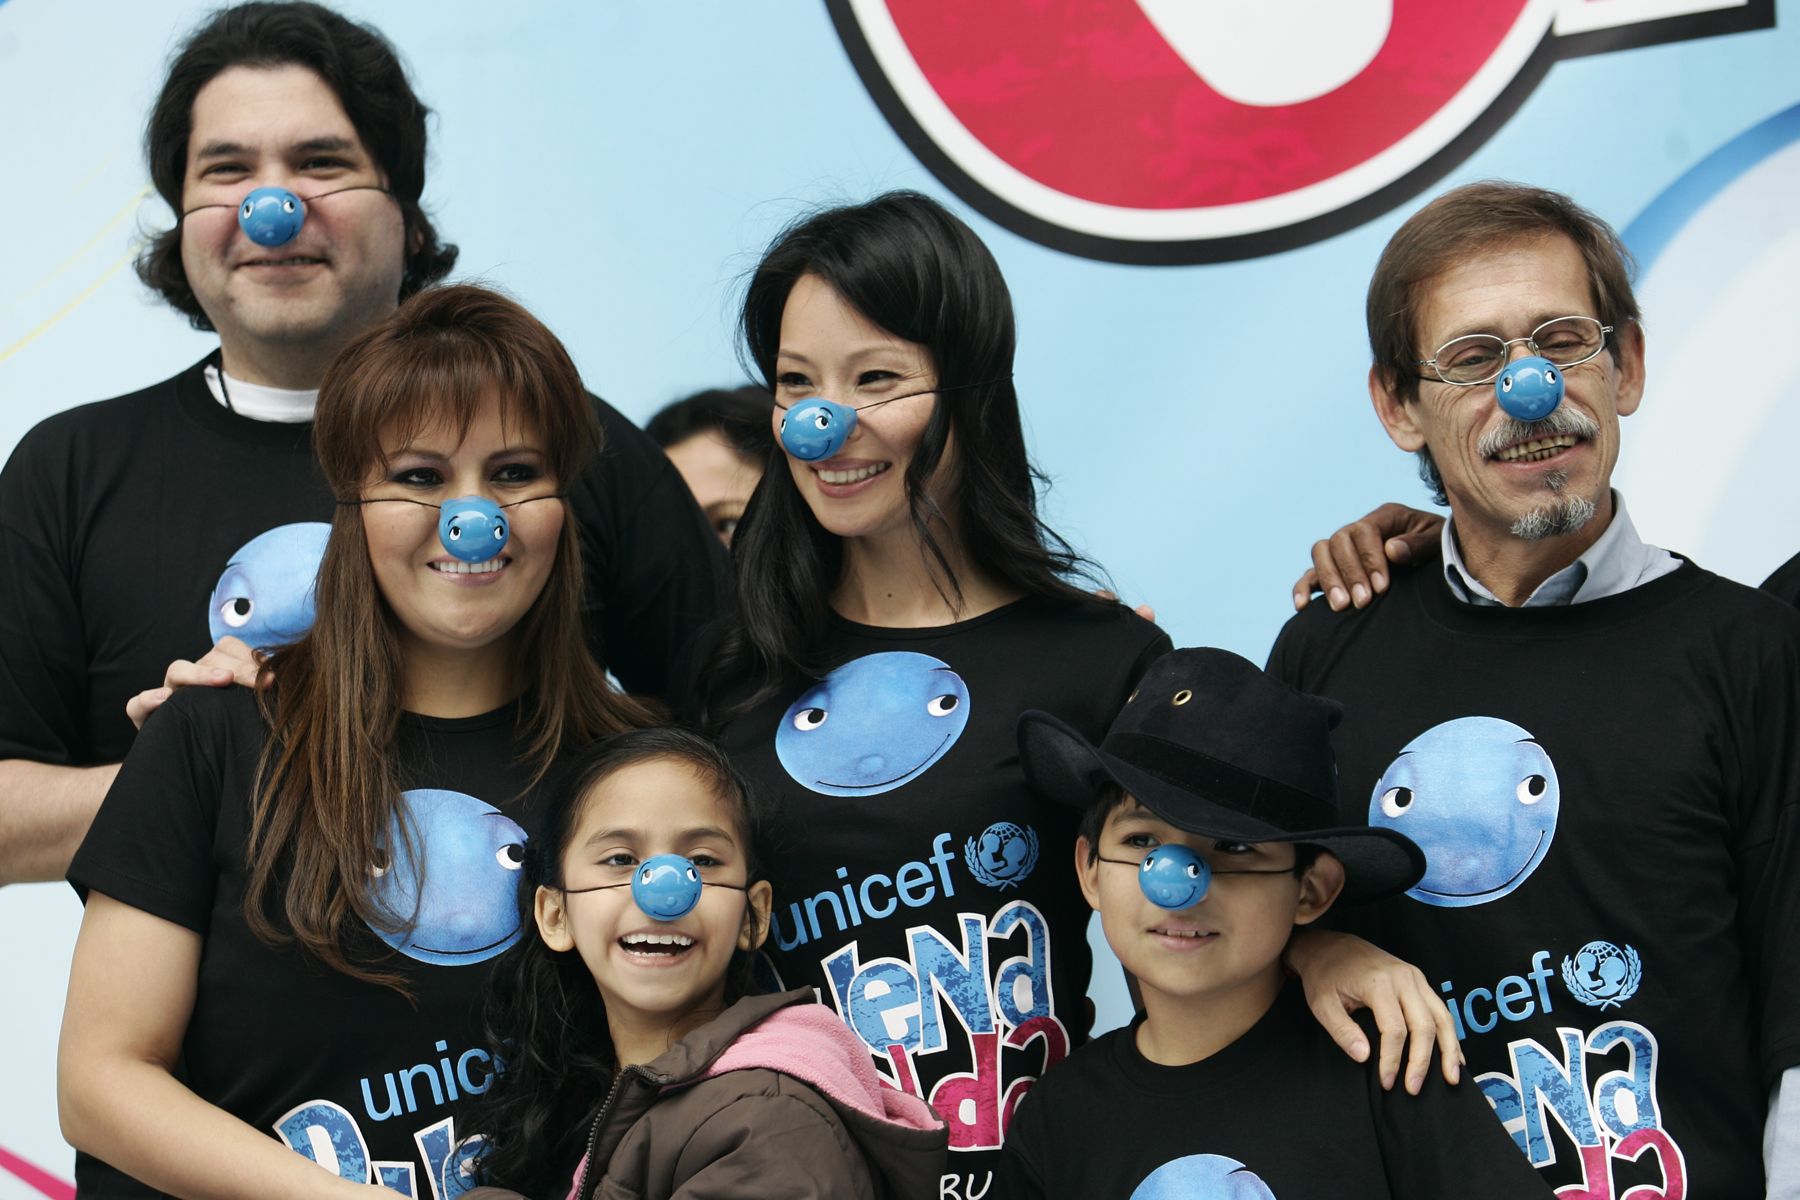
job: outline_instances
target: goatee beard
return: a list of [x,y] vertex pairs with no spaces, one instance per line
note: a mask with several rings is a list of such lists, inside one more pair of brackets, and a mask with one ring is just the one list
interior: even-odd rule
[[1561,492],[1567,483],[1567,473],[1554,470],[1545,473],[1543,481],[1558,498],[1548,504],[1534,508],[1514,521],[1510,532],[1520,539],[1533,541],[1575,533],[1584,527],[1597,514],[1597,504],[1584,496],[1562,496]]

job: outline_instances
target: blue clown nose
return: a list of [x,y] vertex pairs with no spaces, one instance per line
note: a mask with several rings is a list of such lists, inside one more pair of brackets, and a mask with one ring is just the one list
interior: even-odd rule
[[471,563],[485,562],[497,556],[505,548],[509,535],[507,520],[498,505],[482,496],[468,496],[442,504],[438,530],[440,542],[448,554],[461,561]]
[[277,187],[261,187],[248,193],[238,210],[238,221],[243,231],[253,242],[266,247],[280,246],[293,239],[303,225],[306,213],[304,201],[291,191]]
[[1180,845],[1166,845],[1155,848],[1142,860],[1139,877],[1140,889],[1152,903],[1167,910],[1178,911],[1191,907],[1204,898],[1209,887],[1211,871],[1206,861],[1191,849]]
[[1508,365],[1496,380],[1495,389],[1499,405],[1509,416],[1522,421],[1537,421],[1546,417],[1557,408],[1563,398],[1564,386],[1561,369],[1542,357],[1525,357]]
[[632,897],[638,908],[653,919],[666,922],[677,920],[693,910],[701,896],[702,882],[697,869],[689,859],[676,854],[661,854],[646,860],[633,875],[631,886]]
[[791,408],[783,417],[780,429],[780,440],[786,452],[799,459],[809,462],[831,457],[841,449],[856,428],[857,410],[819,397],[805,401]]

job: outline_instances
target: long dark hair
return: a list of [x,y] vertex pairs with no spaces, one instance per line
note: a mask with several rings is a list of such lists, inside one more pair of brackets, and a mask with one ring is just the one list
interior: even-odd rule
[[[895,190],[863,203],[818,211],[786,229],[775,239],[750,277],[741,315],[743,354],[773,392],[784,305],[795,283],[809,274],[825,282],[873,325],[929,351],[941,393],[904,477],[912,525],[948,603],[959,607],[963,592],[938,534],[946,518],[928,486],[954,436],[959,470],[953,502],[965,557],[1015,591],[1061,602],[1087,603],[1093,598],[1069,578],[1092,579],[1098,572],[1037,516],[1037,486],[1043,479],[1028,459],[1012,375],[1016,336],[1009,290],[991,253],[970,228],[938,203],[919,193]],[[812,657],[829,618],[828,596],[842,569],[843,545],[814,519],[777,445],[732,543],[738,590],[737,615],[719,646],[720,677],[741,680],[744,667],[764,684],[750,704],[798,676],[817,676],[823,665]]]
[[[397,619],[376,585],[360,506],[339,505],[316,583],[316,620],[307,635],[264,664],[275,685],[258,694],[272,734],[259,766],[248,849],[249,877],[243,909],[251,930],[271,944],[293,937],[324,964],[357,978],[398,986],[398,976],[347,955],[341,934],[352,915],[374,928],[392,928],[412,914],[387,912],[373,893],[370,868],[402,809],[394,761],[404,679]],[[573,364],[559,340],[519,304],[484,288],[462,285],[425,291],[350,344],[326,369],[316,410],[314,445],[324,476],[339,499],[354,499],[382,466],[382,435],[404,438],[440,420],[467,429],[482,405],[497,394],[509,421],[532,426],[543,438],[549,474],[566,489],[598,450],[600,427]],[[519,716],[518,747],[542,779],[564,748],[653,721],[648,709],[613,689],[588,649],[581,606],[582,578],[577,521],[565,517],[549,579],[519,624],[518,662],[533,686]],[[275,919],[276,897],[286,922]]]
[[[617,1063],[599,990],[578,953],[553,951],[544,943],[535,921],[535,898],[538,887],[565,887],[562,864],[588,797],[600,783],[623,768],[653,760],[675,760],[689,767],[731,811],[746,858],[748,884],[763,879],[757,825],[746,782],[712,741],[678,728],[651,728],[622,733],[589,747],[572,761],[549,791],[538,832],[528,843],[519,886],[521,940],[500,959],[491,978],[483,1017],[487,1044],[505,1066],[473,1109],[470,1127],[485,1137],[478,1168],[484,1182],[532,1195],[561,1195],[580,1156],[589,1116],[604,1096]],[[725,983],[728,1004],[755,990],[755,956],[738,950],[733,955]]]
[[[145,149],[153,181],[160,195],[178,215],[181,211],[194,99],[207,83],[230,67],[302,66],[319,76],[335,93],[363,143],[386,176],[387,185],[403,216],[407,247],[399,301],[448,275],[457,260],[458,247],[442,242],[420,203],[426,176],[427,108],[413,91],[394,48],[372,27],[360,25],[317,3],[242,3],[216,12],[190,36],[174,57],[146,128]],[[181,261],[182,223],[152,237],[136,262],[138,277],[202,331],[214,328],[190,286]]]

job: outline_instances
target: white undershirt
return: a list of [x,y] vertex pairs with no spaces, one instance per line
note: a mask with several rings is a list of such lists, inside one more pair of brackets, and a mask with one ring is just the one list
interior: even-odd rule
[[270,387],[243,381],[222,372],[220,368],[210,364],[204,370],[205,380],[215,400],[237,414],[254,420],[281,423],[303,423],[312,421],[318,395],[318,389],[295,390]]

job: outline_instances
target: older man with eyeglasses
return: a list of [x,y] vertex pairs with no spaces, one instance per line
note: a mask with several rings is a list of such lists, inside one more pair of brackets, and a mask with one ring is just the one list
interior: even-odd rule
[[[1269,668],[1294,686],[1343,701],[1348,713],[1335,734],[1343,787],[1369,822],[1407,833],[1427,852],[1428,871],[1415,889],[1341,924],[1418,965],[1448,1005],[1476,1084],[1559,1196],[1739,1197],[1800,1195],[1800,725],[1800,613],[1641,540],[1610,480],[1620,452],[1620,419],[1635,412],[1645,392],[1644,342],[1625,249],[1607,224],[1557,193],[1491,181],[1449,191],[1407,221],[1386,247],[1369,288],[1370,391],[1378,419],[1452,513],[1441,534],[1442,565],[1394,574],[1388,597],[1363,609],[1315,602],[1286,626]],[[1705,454],[1704,408],[1695,404],[1695,454]],[[1318,937],[1293,947],[1298,959],[1330,946]]]

